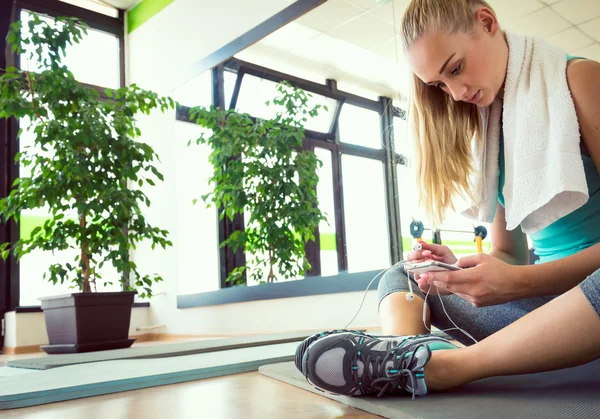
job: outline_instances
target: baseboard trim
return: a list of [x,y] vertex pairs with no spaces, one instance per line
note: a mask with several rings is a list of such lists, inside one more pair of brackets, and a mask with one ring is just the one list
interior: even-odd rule
[[8,347],[4,347],[2,350],[2,355],[15,355],[28,354],[40,352],[43,352],[40,348],[41,345],[30,345],[30,346]]

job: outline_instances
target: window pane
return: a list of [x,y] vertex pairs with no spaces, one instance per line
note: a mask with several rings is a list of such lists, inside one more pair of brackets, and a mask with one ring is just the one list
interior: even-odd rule
[[[198,138],[203,129],[199,126],[185,122],[175,122],[175,141],[177,165],[176,171],[176,193],[177,199],[176,206],[177,210],[173,215],[177,220],[177,261],[179,282],[178,286],[180,295],[218,290],[220,286],[218,228],[217,213],[214,207],[207,208],[200,197],[212,190],[212,186],[207,182],[213,172],[213,168],[208,159],[212,149],[207,145],[195,145],[187,146],[188,140]],[[198,203],[193,206],[192,199],[198,199]]]
[[340,134],[340,140],[343,142],[373,148],[381,148],[381,127],[380,116],[377,112],[348,104],[344,104],[341,111],[339,124]]
[[93,11],[99,13],[112,17],[118,17],[118,11],[117,9],[106,4],[100,0],[60,0],[60,1]]
[[317,196],[320,210],[326,215],[328,221],[321,221],[319,225],[320,245],[321,276],[337,275],[338,271],[338,265],[336,240],[335,217],[334,195],[332,161],[332,155],[331,151],[321,148],[315,148],[315,153],[318,159],[323,162],[323,166],[318,169],[319,182],[317,189]]
[[[71,283],[60,284],[54,285],[42,277],[53,263],[68,263],[75,264],[74,259],[80,252],[76,249],[55,252],[36,250],[22,257],[19,263],[20,275],[20,305],[40,305],[39,297],[51,296],[80,291],[77,289],[70,289]],[[29,237],[33,229],[38,226],[42,226],[50,216],[48,208],[41,208],[21,212],[20,231],[21,237]],[[99,271],[105,281],[114,281],[113,285],[105,285],[98,280],[97,291],[121,291],[118,272],[110,264],[106,264]],[[23,131],[19,139],[21,152],[27,150],[31,153],[42,153],[40,149],[33,148],[34,133],[29,130],[30,122],[27,118],[22,118],[20,122],[20,127]],[[31,175],[30,167],[20,166],[20,176],[25,177]],[[73,213],[68,215],[68,218],[76,219],[77,215]],[[53,153],[50,149],[47,153]]]
[[413,157],[413,151],[414,147],[410,139],[412,138],[407,131],[408,126],[407,121],[401,119],[397,117],[394,117],[393,120],[394,135],[395,151],[398,153],[411,158]]
[[[323,107],[318,111],[318,116],[309,119],[304,129],[320,132],[330,133],[334,116],[335,108],[337,101],[333,99],[320,95],[309,93],[313,96],[308,100],[309,109],[318,104]],[[327,110],[323,109],[327,106]]]
[[[246,113],[257,118],[268,119],[274,118],[277,112],[282,108],[275,106],[266,106],[266,102],[271,101],[280,95],[277,89],[277,83],[251,75],[245,74],[243,78],[237,105],[238,112]],[[336,102],[336,100],[312,93],[308,93],[312,96],[308,101],[309,110],[318,104],[327,107],[327,111],[323,108],[319,110],[317,117],[311,118],[309,116],[305,129],[321,132],[329,132],[332,124]]]
[[[117,37],[111,34],[88,28],[88,32],[79,43],[67,47],[64,63],[70,70],[76,79],[81,82],[104,87],[115,88],[120,87],[120,72],[119,41]],[[35,72],[40,70],[40,65],[38,60],[30,62],[27,57],[34,46],[29,45],[26,54],[21,54],[21,69]],[[24,11],[20,14],[26,31],[28,23],[31,19],[30,12]],[[44,21],[54,22],[53,18],[41,17]]]
[[225,107],[228,109],[230,106],[231,101],[237,78],[237,74],[229,71],[224,71],[224,91]]
[[358,272],[385,268],[390,266],[390,250],[388,234],[383,165],[381,161],[352,156],[343,155],[342,160],[344,195],[344,205],[346,242],[348,261],[348,272]]

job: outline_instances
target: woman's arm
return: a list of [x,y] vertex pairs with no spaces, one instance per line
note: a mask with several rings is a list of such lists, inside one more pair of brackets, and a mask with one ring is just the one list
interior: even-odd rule
[[512,265],[525,265],[529,264],[529,253],[527,240],[526,236],[519,227],[512,231],[507,231],[506,226],[505,210],[503,206],[498,203],[494,220],[491,229],[492,249],[489,254],[503,261]]
[[[576,110],[584,147],[590,154],[595,164],[596,168],[600,170],[600,63],[589,60],[578,60],[569,63],[567,70],[567,79]],[[529,295],[533,296],[559,294],[565,292],[582,281],[589,275],[600,267],[600,243],[568,257],[555,261],[534,266],[523,267],[522,271],[523,277],[529,285]]]

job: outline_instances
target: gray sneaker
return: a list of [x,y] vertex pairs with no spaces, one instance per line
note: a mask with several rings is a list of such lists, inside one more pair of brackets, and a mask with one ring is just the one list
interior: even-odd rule
[[378,398],[387,393],[410,393],[413,397],[427,394],[424,376],[424,368],[431,357],[432,351],[444,349],[457,349],[456,345],[444,338],[427,335],[384,337],[375,337],[357,331],[335,330],[314,335],[308,338],[296,349],[296,365],[310,384],[321,391],[338,395],[357,396],[377,394]]

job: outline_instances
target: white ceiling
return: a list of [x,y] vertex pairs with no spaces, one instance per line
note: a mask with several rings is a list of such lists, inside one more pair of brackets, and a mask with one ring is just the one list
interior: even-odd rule
[[[242,59],[261,62],[270,61],[271,66],[289,68],[291,64],[325,77],[333,77],[349,87],[367,89],[376,94],[393,95],[407,90],[408,70],[403,62],[399,39],[395,38],[405,9],[410,0],[394,0],[382,5],[376,0],[329,0],[296,21],[287,25],[238,55]],[[568,53],[600,61],[600,0],[488,0],[495,10],[504,29],[522,34],[539,36],[564,49]]]

